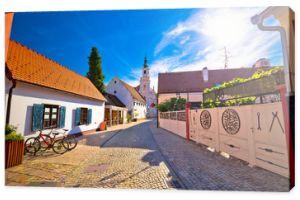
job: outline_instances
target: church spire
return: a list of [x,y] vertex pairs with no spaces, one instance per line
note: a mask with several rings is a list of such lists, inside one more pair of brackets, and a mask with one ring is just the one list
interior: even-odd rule
[[144,68],[148,68],[147,59],[146,55],[144,58]]

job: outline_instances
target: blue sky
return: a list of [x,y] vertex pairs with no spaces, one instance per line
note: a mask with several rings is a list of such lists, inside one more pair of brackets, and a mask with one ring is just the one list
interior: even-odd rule
[[[105,83],[115,76],[117,76],[133,85],[137,85],[141,72],[144,56],[147,55],[149,61],[151,73],[151,85],[157,88],[157,73],[171,71],[181,71],[200,70],[206,66],[210,69],[224,68],[224,45],[229,53],[229,68],[244,67],[249,67],[259,58],[268,57],[273,65],[282,65],[282,58],[280,44],[280,38],[278,33],[263,32],[250,23],[250,17],[261,11],[265,8],[219,8],[217,9],[186,9],[164,10],[139,10],[105,11],[47,12],[15,13],[11,38],[85,76],[88,69],[88,57],[93,46],[99,49],[102,59],[102,66],[105,76]],[[266,23],[276,24],[276,20],[270,19]]]

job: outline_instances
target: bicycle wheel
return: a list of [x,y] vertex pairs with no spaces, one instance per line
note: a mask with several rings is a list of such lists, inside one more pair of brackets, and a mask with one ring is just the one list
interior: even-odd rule
[[67,149],[70,150],[74,149],[75,148],[76,148],[78,142],[75,136],[73,135],[69,135],[63,139],[67,142],[68,146]]
[[58,154],[64,154],[67,150],[68,152],[68,144],[65,140],[64,142],[64,139],[59,139],[55,141],[52,146],[53,151]]
[[33,154],[34,155],[40,150],[41,146],[41,144],[39,140],[35,137],[32,137],[28,138],[25,142],[25,153]]
[[46,151],[46,150],[51,148],[52,141],[53,139],[48,135],[42,135],[44,136],[40,137],[41,149],[40,147],[41,151]]

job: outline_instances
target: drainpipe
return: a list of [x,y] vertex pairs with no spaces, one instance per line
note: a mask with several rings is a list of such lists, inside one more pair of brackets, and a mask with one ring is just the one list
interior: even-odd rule
[[272,12],[277,8],[270,7],[266,9],[261,13],[252,17],[251,20],[252,24],[257,25],[260,30],[265,31],[276,31],[280,33],[281,39],[282,48],[285,73],[285,79],[288,95],[291,91],[291,84],[289,76],[289,64],[288,59],[287,44],[287,40],[286,33],[284,28],[280,26],[264,26],[263,23],[264,19],[270,16],[272,16]]
[[290,120],[289,102],[287,99],[291,94],[292,96],[289,68],[287,44],[287,40],[286,33],[284,28],[280,26],[263,26],[263,20],[267,17],[273,15],[272,12],[274,12],[276,8],[272,7],[269,7],[259,14],[252,17],[251,20],[252,23],[257,25],[260,30],[265,31],[279,31],[281,38],[282,49],[284,61],[285,77],[285,85],[281,85],[277,88],[280,94],[281,99],[284,118],[285,131],[286,136],[287,150],[289,157],[288,156],[289,162],[290,184],[290,190],[295,184],[295,161],[294,146],[294,142],[292,138],[292,133],[290,125],[291,125]]
[[6,118],[6,124],[9,124],[10,119],[11,103],[13,89],[16,87],[16,81],[15,79],[11,79],[12,81],[12,85],[9,90],[7,105]]

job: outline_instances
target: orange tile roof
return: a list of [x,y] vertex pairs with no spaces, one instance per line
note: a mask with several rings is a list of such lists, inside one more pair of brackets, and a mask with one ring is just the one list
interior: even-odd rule
[[107,100],[103,96],[92,83],[89,79],[75,72],[40,54],[14,41],[10,41],[8,51],[7,57],[6,64],[8,68],[12,74],[13,79],[33,84],[63,91],[91,98],[103,101]]
[[137,100],[143,103],[146,103],[145,99],[144,99],[138,91],[132,86],[125,82],[121,80],[121,82],[130,93],[133,99]]

